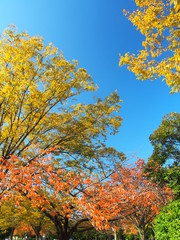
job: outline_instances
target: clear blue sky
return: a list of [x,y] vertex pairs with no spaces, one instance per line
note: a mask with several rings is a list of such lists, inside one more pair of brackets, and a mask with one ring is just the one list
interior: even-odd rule
[[159,125],[163,116],[172,111],[180,112],[180,94],[172,95],[169,94],[170,90],[162,80],[141,82],[136,80],[135,76],[126,69],[126,67],[118,68],[119,57],[119,53],[123,54],[128,51],[136,53],[141,47],[142,36],[123,15],[122,9],[134,9],[134,0],[32,0],[28,1],[20,0],[6,0],[0,2],[0,32],[10,24],[15,24],[20,32],[25,30],[31,35],[36,35],[43,36],[46,43],[51,42],[60,50],[62,50],[66,59],[70,60],[77,59],[80,66],[86,68],[88,72],[96,83],[100,86],[96,96],[104,98],[108,94],[117,89],[118,93],[123,101],[120,114],[123,118],[122,126],[118,134],[114,137],[110,136],[108,144],[113,146],[122,151],[130,157],[135,156],[141,157],[146,160],[152,152],[152,148],[148,140],[149,136]]

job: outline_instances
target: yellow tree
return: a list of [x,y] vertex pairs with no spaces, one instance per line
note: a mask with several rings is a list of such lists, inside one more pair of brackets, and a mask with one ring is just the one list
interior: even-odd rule
[[117,157],[118,153],[112,148],[107,148],[105,144],[106,137],[109,129],[116,133],[121,124],[121,118],[118,114],[121,101],[116,92],[113,93],[104,100],[98,99],[91,104],[79,103],[79,95],[84,92],[91,92],[97,89],[90,76],[85,69],[77,67],[77,61],[68,61],[64,58],[62,52],[59,56],[57,49],[51,44],[46,46],[41,37],[32,37],[25,33],[18,33],[14,27],[10,27],[1,35],[0,44],[0,154],[4,160],[8,159],[10,155],[15,155],[28,162],[33,160],[40,153],[30,150],[32,143],[42,150],[51,149],[58,145],[57,153],[62,165],[63,160],[68,166],[72,166],[76,165],[86,167],[90,160],[96,160],[96,163],[101,164],[100,159],[109,155]]
[[22,233],[27,234],[26,229],[30,229],[35,232],[34,233],[35,235],[38,240],[42,231],[48,233],[48,231],[52,230],[52,232],[55,228],[51,221],[41,212],[37,209],[33,207],[30,201],[26,198],[26,199],[22,197],[21,198],[20,202],[18,197],[18,202],[16,195],[12,198],[4,199],[4,200],[1,205],[0,212],[0,228],[1,232],[5,232],[11,229],[11,235],[13,235],[16,231],[16,229],[18,234]]
[[137,79],[144,80],[150,79],[153,80],[157,78],[162,78],[171,89],[172,93],[180,91],[180,49],[179,51],[180,43],[180,1],[178,0],[172,1],[174,0],[135,0],[136,5],[137,9],[130,13],[125,10],[124,11],[125,14],[132,23],[141,33],[145,38],[142,44],[143,49],[139,51],[137,55],[128,53],[125,54],[125,56],[120,56],[119,66],[127,65],[129,70],[133,72],[137,77]]

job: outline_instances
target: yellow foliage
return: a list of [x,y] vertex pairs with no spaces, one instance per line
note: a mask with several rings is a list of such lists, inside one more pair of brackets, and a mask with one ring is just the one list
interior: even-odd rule
[[145,36],[145,39],[142,43],[143,50],[138,53],[137,56],[129,54],[129,53],[124,56],[120,56],[119,66],[127,65],[129,70],[135,73],[138,79],[145,80],[149,79],[153,80],[157,78],[162,78],[171,89],[172,93],[180,91],[180,73],[179,69],[180,63],[180,53],[179,49],[180,45],[180,0],[165,0],[167,1],[159,0],[135,0],[137,7],[138,8],[131,13],[124,11],[125,15],[127,15],[129,19],[138,30],[140,30],[141,34]]
[[11,155],[16,155],[29,161],[39,154],[30,148],[33,144],[44,150],[55,146],[59,146],[59,155],[62,161],[74,163],[73,159],[77,159],[76,162],[80,159],[84,161],[94,158],[100,158],[99,149],[105,148],[103,143],[106,139],[108,129],[112,129],[112,132],[117,132],[121,124],[121,119],[116,112],[119,112],[121,101],[116,92],[103,101],[99,99],[95,104],[80,104],[78,96],[83,92],[92,92],[97,89],[90,76],[85,69],[77,67],[77,61],[73,60],[72,62],[66,60],[62,53],[58,54],[57,48],[50,44],[46,46],[41,37],[32,37],[25,33],[17,33],[15,27],[10,27],[3,32],[0,41],[0,149],[2,157],[7,158]]
[[20,237],[20,231],[25,231],[24,227],[33,227],[33,229],[40,228],[39,231],[45,227],[46,227],[46,231],[51,230],[49,229],[54,230],[54,227],[50,220],[40,211],[32,206],[31,202],[27,199],[22,197],[20,202],[15,201],[15,199],[9,199],[11,198],[7,199],[1,203],[0,216],[0,227],[1,231],[5,231],[10,228],[18,228],[18,233]]

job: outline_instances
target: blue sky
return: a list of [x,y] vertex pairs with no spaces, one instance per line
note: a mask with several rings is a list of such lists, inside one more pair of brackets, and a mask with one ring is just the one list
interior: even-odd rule
[[79,61],[79,66],[85,68],[99,87],[99,89],[95,96],[103,98],[116,89],[123,101],[120,115],[124,118],[119,133],[115,136],[110,136],[108,140],[108,144],[127,154],[128,158],[135,157],[130,161],[134,161],[136,156],[146,159],[152,154],[152,148],[148,139],[150,134],[160,125],[162,117],[166,114],[173,111],[180,112],[180,94],[170,95],[170,90],[162,80],[150,81],[137,81],[133,73],[131,73],[124,67],[120,69],[118,65],[119,59],[119,53],[123,54],[128,51],[135,54],[141,47],[141,42],[143,37],[132,25],[122,13],[123,9],[133,9],[135,6],[133,0],[66,0],[33,0],[29,1],[17,0],[0,1],[0,32],[10,24],[15,24],[19,31],[26,31],[31,35],[43,36],[45,43],[52,42],[58,49],[63,51],[65,58],[69,60],[76,59]]

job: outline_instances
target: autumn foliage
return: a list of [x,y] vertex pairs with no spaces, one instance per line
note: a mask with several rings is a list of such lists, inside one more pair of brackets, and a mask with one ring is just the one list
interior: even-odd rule
[[[129,232],[134,233],[138,232],[142,239],[145,239],[147,231],[152,227],[152,222],[162,206],[166,205],[173,196],[171,190],[166,187],[162,187],[156,183],[152,183],[144,172],[144,161],[138,160],[135,167],[132,168],[123,166],[116,168],[113,174],[108,179],[99,179],[96,175],[90,176],[83,171],[79,173],[65,169],[52,160],[51,152],[47,151],[45,156],[44,151],[42,157],[38,157],[28,164],[22,164],[22,160],[14,156],[8,160],[9,164],[9,168],[7,174],[1,183],[5,190],[2,196],[3,200],[13,196],[16,206],[20,206],[23,196],[31,202],[32,206],[36,208],[54,223],[56,229],[56,233],[59,239],[68,239],[75,231],[79,230],[83,231],[94,227],[100,230],[117,229],[119,226]],[[116,225],[114,222],[116,219]]]
[[[168,187],[161,188],[159,184],[155,184],[148,180],[147,175],[143,173],[145,165],[143,160],[138,160],[135,168],[126,167],[122,167],[111,176],[111,180],[105,182],[101,184],[96,184],[86,190],[86,194],[83,199],[83,206],[87,212],[91,217],[93,224],[95,224],[97,228],[104,229],[108,229],[110,228],[115,229],[119,226],[129,232],[134,233],[138,232],[141,238],[141,239],[145,239],[146,235],[148,229],[152,227],[152,222],[162,206],[167,204],[169,200],[173,197],[172,191]],[[114,225],[113,220],[119,221],[117,226]]]
[[22,197],[31,201],[32,206],[40,211],[53,222],[56,229],[57,235],[60,239],[66,239],[84,222],[89,222],[79,209],[79,200],[88,183],[89,174],[95,172],[105,177],[112,168],[108,163],[105,170],[104,158],[114,163],[124,158],[124,154],[106,146],[106,140],[109,133],[117,133],[122,120],[118,113],[120,109],[121,101],[116,91],[103,100],[94,98],[92,103],[79,103],[79,96],[84,92],[93,92],[97,89],[86,69],[78,68],[78,64],[75,60],[71,62],[65,59],[62,53],[59,54],[57,48],[51,44],[45,45],[41,37],[31,37],[26,32],[18,33],[15,27],[11,26],[2,33],[0,41],[0,161],[0,197],[1,203],[12,198],[17,208],[22,202]]
[[[144,164],[143,160],[138,160],[135,167],[125,167],[122,162],[125,158],[124,154],[106,145],[106,140],[109,133],[117,133],[122,120],[118,113],[120,109],[121,101],[116,91],[102,100],[97,98],[94,103],[84,104],[78,103],[79,95],[84,92],[94,92],[97,88],[86,70],[78,67],[77,61],[67,61],[51,43],[47,47],[41,37],[32,37],[25,33],[18,34],[15,28],[11,27],[2,34],[0,42],[0,174],[0,196],[1,212],[0,225],[1,229],[11,228],[17,232],[21,227],[21,234],[28,232],[39,237],[46,228],[43,226],[50,226],[58,239],[67,240],[77,231],[82,232],[95,228],[99,230],[116,230],[119,226],[128,232],[139,233],[142,240],[146,238],[147,230],[152,229],[152,222],[162,206],[167,204],[174,194],[166,186],[162,187],[157,183],[152,183],[144,172]],[[158,29],[156,35],[146,26],[138,25],[142,19],[148,19],[152,13],[165,14],[160,5],[161,1],[152,1],[152,7],[150,1],[135,1],[141,10],[133,13],[129,15],[130,20],[134,22],[147,37],[143,44],[145,48],[137,58],[128,54],[121,58],[120,65],[128,64],[130,69],[142,78],[155,75],[159,76],[162,69],[168,85],[172,87],[172,91],[179,91],[179,79],[174,67],[178,60],[179,52],[177,48],[176,33],[173,29],[169,36],[169,48],[175,54],[167,60],[171,67],[167,70],[167,62],[164,60],[158,64],[153,61],[146,62],[150,50],[151,58],[158,57],[163,52],[155,48],[161,46],[162,29]],[[180,17],[174,10],[169,13],[173,20]],[[163,20],[169,28],[170,21],[169,16]],[[155,21],[152,28],[157,28],[157,22]],[[157,3],[157,11],[153,6]],[[146,9],[142,15],[142,9]],[[154,71],[149,74],[150,69]],[[154,49],[153,44],[157,45]]]
[[78,62],[74,60],[72,62],[65,59],[61,51],[59,55],[57,48],[51,44],[46,46],[41,37],[31,36],[24,32],[18,33],[15,27],[11,26],[2,33],[0,40],[0,154],[5,160],[14,155],[23,159],[28,157],[29,161],[38,156],[39,152],[31,150],[32,145],[38,145],[39,149],[44,150],[53,149],[58,146],[58,153],[56,153],[61,164],[71,167],[84,168],[88,167],[92,169],[98,166],[102,163],[102,158],[108,156],[109,160],[114,159],[118,159],[123,156],[114,149],[106,146],[105,141],[108,133],[116,134],[121,124],[121,118],[117,113],[120,109],[121,101],[116,91],[102,100],[99,98],[88,104],[82,103],[78,100],[82,93],[93,92],[97,89],[90,76],[84,68],[78,68]]
[[137,77],[137,79],[145,80],[149,79],[153,80],[158,78],[162,78],[171,89],[171,92],[180,92],[180,84],[179,65],[180,53],[179,49],[180,45],[179,31],[180,13],[180,5],[179,0],[174,1],[172,0],[142,0],[137,0],[135,1],[137,9],[132,12],[124,11],[124,13],[132,23],[141,33],[145,38],[142,44],[143,49],[138,52],[138,54],[131,54],[128,52],[123,56],[120,57],[119,66],[127,65],[129,70],[133,72]]
[[[56,229],[56,233],[59,239],[68,239],[80,225],[86,229],[92,228],[92,225],[82,225],[82,223],[89,222],[85,214],[81,213],[80,203],[81,205],[80,199],[85,190],[86,187],[89,183],[89,179],[84,172],[76,174],[74,171],[67,170],[62,167],[52,160],[52,156],[51,152],[47,151],[46,154],[43,152],[41,157],[36,158],[32,161],[22,165],[22,160],[17,157],[13,156],[6,161],[6,165],[8,163],[8,170],[6,167],[6,174],[2,180],[1,185],[5,189],[1,196],[1,201],[6,201],[10,198],[12,198],[16,206],[21,206],[23,198],[29,200],[32,206],[45,215],[54,225]],[[20,210],[19,214],[22,214]]]

